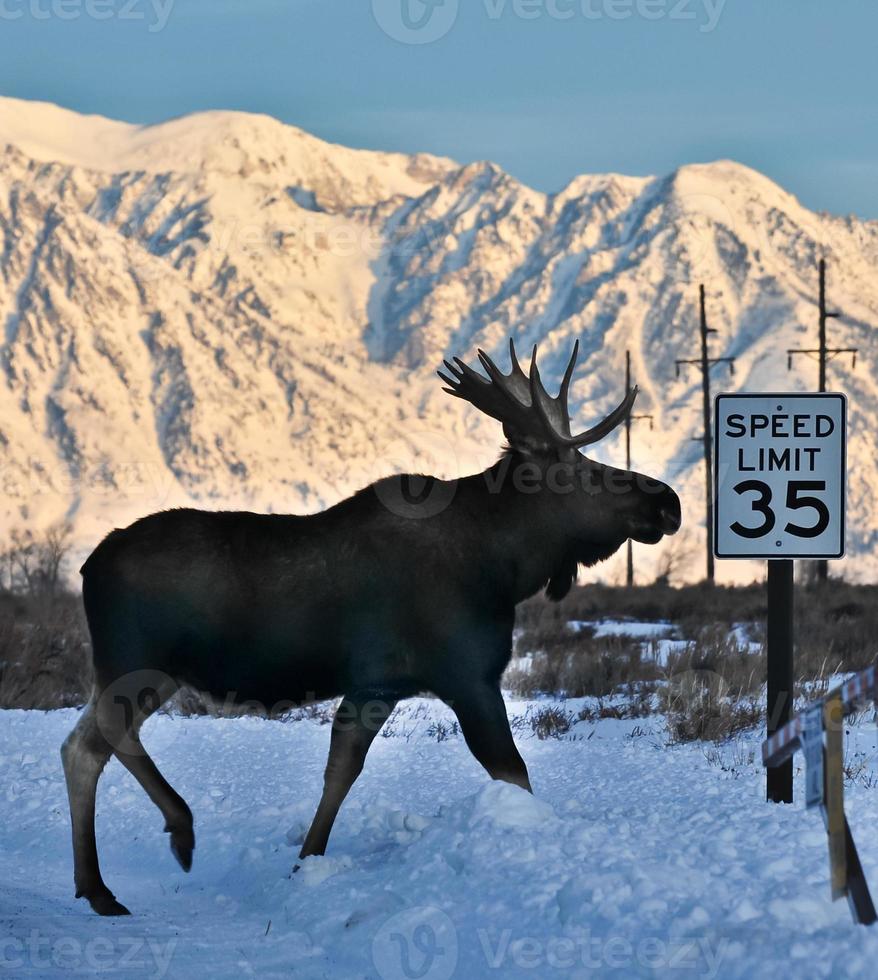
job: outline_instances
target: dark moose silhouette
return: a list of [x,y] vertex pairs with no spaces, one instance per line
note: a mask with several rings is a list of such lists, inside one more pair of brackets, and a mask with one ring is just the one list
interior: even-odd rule
[[510,658],[515,605],[544,587],[554,600],[567,594],[580,564],[589,566],[608,558],[629,538],[651,544],[678,530],[681,518],[678,495],[666,484],[592,461],[577,451],[604,438],[629,415],[638,389],[634,388],[605,420],[579,435],[571,435],[567,398],[577,354],[577,343],[555,399],[543,388],[534,352],[528,375],[521,369],[510,341],[512,370],[505,375],[479,350],[487,379],[456,358],[440,374],[449,391],[501,422],[508,445],[498,462],[484,472],[454,482],[415,476],[389,476],[316,516],[291,516],[181,509],[154,514],[106,536],[81,569],[84,603],[92,641],[95,684],[90,702],[62,748],[72,822],[76,893],[102,915],[127,914],[101,879],[94,830],[96,785],[103,767],[113,753],[135,777],[164,816],[172,851],[185,871],[191,868],[194,837],[191,809],[163,777],[138,738],[141,724],[182,684],[241,701],[305,703],[344,695],[333,723],[324,791],[300,856],[324,853],[337,811],[363,766],[369,746],[398,700],[429,690],[453,707],[469,749],[491,776],[530,789],[528,773],[513,741],[498,682]]

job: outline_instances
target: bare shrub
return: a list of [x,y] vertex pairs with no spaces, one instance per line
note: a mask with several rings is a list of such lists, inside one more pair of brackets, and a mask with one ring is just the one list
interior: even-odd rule
[[37,708],[45,709],[83,704],[92,684],[87,632],[79,600],[64,590],[63,583],[71,531],[68,524],[59,524],[38,535],[19,530],[11,533],[8,544],[0,553],[0,707]]
[[704,755],[708,764],[717,767],[722,771],[736,777],[752,773],[754,767],[762,768],[761,758],[757,760],[757,751],[754,745],[741,739],[736,739],[730,743],[720,745],[714,744],[705,750]]
[[739,732],[757,727],[763,723],[764,706],[759,698],[751,695],[744,695],[728,688],[722,680],[714,675],[694,674],[675,680],[667,690],[665,710],[671,742],[685,742],[699,740],[722,741]]
[[656,709],[654,687],[650,685],[641,687],[634,695],[612,703],[608,703],[602,698],[598,698],[596,704],[583,706],[580,710],[578,716],[579,720],[593,722],[606,719],[616,719],[620,720],[644,718],[655,713]]
[[456,720],[446,721],[440,719],[432,722],[428,727],[426,732],[427,736],[434,739],[438,742],[442,742],[450,739],[456,736],[460,733],[460,728],[459,724]]
[[29,530],[16,529],[11,532],[9,542],[0,555],[0,566],[2,573],[0,588],[11,593],[31,596],[46,595],[53,596],[62,591],[64,567],[69,553],[72,529],[69,523],[63,522],[47,528],[42,534],[35,535]]
[[576,719],[574,715],[555,705],[545,705],[528,712],[527,719],[533,733],[538,739],[543,740],[550,738],[560,739],[569,732]]
[[84,619],[78,599],[66,594],[56,595],[50,603],[45,602],[45,596],[17,596],[8,594],[0,595],[0,707],[31,708],[45,709],[81,705],[87,700],[91,687],[90,649]]

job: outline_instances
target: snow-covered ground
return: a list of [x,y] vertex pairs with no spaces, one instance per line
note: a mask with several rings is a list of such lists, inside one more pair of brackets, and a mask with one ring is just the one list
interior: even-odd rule
[[[760,732],[713,750],[698,744],[669,747],[661,717],[579,723],[564,739],[537,740],[526,723],[515,724],[519,746],[530,770],[536,796],[488,779],[450,726],[448,709],[432,700],[409,701],[390,723],[390,737],[376,739],[363,774],[342,810],[325,857],[309,859],[291,876],[299,841],[318,801],[330,727],[315,719],[284,722],[155,716],[144,729],[144,742],[195,812],[197,843],[192,874],[183,875],[169,852],[160,816],[119,763],[111,761],[98,788],[98,834],[105,879],[134,915],[103,921],[73,897],[68,815],[58,748],[78,712],[0,712],[0,975],[49,978],[103,971],[119,977],[367,977],[382,980],[499,977],[873,977],[878,956],[878,930],[853,926],[846,904],[830,902],[826,840],[819,815],[803,810],[800,771],[795,806],[766,805],[758,749]],[[876,748],[874,726],[864,720],[848,734],[848,759],[864,759],[864,767],[847,791],[848,813],[867,875],[878,883],[878,841],[872,833],[877,802],[871,783]],[[509,702],[509,713],[517,719],[547,703]],[[559,703],[564,710],[577,711],[582,701]]]

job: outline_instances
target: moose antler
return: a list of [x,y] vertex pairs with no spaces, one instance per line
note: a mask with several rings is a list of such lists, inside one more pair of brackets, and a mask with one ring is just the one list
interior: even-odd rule
[[570,385],[580,343],[576,341],[557,396],[551,397],[543,385],[536,362],[537,346],[533,348],[529,373],[525,374],[519,363],[512,339],[509,340],[511,371],[508,375],[502,373],[484,351],[478,350],[478,357],[488,376],[484,377],[455,356],[453,364],[446,360],[444,364],[449,374],[438,371],[438,376],[448,385],[442,390],[470,402],[480,410],[501,422],[506,436],[514,444],[523,442],[543,446],[576,449],[598,442],[624,421],[631,410],[638,391],[636,386],[630,389],[619,406],[597,425],[576,436],[571,434],[569,410],[567,402]]

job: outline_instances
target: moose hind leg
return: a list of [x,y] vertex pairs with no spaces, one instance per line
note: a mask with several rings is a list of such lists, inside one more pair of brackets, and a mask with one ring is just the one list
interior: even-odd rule
[[396,701],[368,700],[346,696],[340,704],[333,721],[329,755],[325,772],[323,793],[315,816],[300,852],[300,859],[325,852],[332,826],[343,801],[362,770],[369,747],[380,729],[395,707]]
[[113,698],[127,707],[127,714],[123,713],[122,729],[112,748],[113,753],[138,782],[165,818],[164,830],[170,834],[170,845],[172,853],[185,872],[190,871],[195,844],[193,815],[187,803],[167,782],[142,744],[139,733],[142,725],[176,690],[176,684],[162,678],[156,680],[153,686],[144,687],[144,679],[138,680],[136,686],[120,695],[116,690]]
[[459,697],[445,699],[457,716],[466,744],[476,759],[487,771],[492,778],[512,783],[532,792],[526,766],[515,745],[510,728],[505,706],[499,688],[479,687]]
[[94,911],[101,915],[129,915],[128,909],[117,901],[105,884],[100,874],[95,834],[95,802],[98,779],[112,751],[111,746],[100,730],[94,700],[88,705],[78,723],[63,744],[61,751],[71,815],[76,897],[86,897]]
[[139,737],[131,739],[137,745],[127,752],[115,751],[116,756],[140,784],[154,804],[159,808],[165,820],[165,832],[169,833],[171,851],[184,871],[190,871],[195,844],[193,815],[185,801],[167,782],[140,742]]

